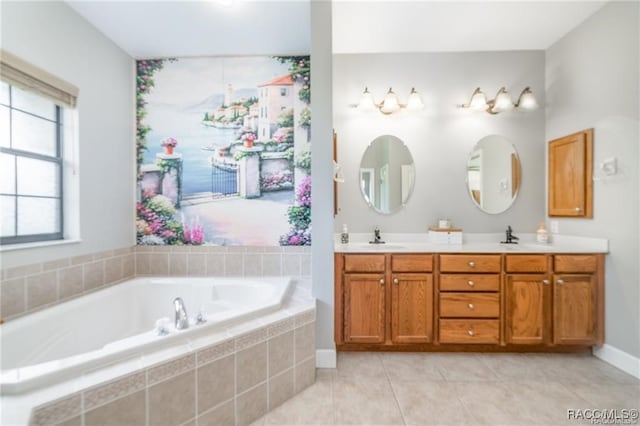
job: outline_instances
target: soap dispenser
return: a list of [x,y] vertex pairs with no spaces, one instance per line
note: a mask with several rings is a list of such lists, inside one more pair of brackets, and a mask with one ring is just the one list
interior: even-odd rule
[[346,224],[343,224],[341,236],[341,242],[342,244],[346,244],[349,243],[349,238],[348,229]]
[[549,239],[549,234],[545,227],[545,223],[543,222],[544,223],[540,223],[538,230],[536,232],[536,238],[537,242],[542,243],[548,243]]

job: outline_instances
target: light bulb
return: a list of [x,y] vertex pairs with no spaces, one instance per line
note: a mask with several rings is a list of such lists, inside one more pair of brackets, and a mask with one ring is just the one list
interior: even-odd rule
[[494,112],[501,112],[511,110],[514,106],[514,105],[508,93],[504,87],[502,87],[496,96],[492,110]]
[[407,109],[412,110],[417,110],[422,109],[424,108],[424,104],[420,96],[417,91],[413,87],[412,89],[407,102]]
[[516,107],[528,110],[534,110],[538,108],[538,104],[536,99],[529,87],[528,87],[523,90],[520,96]]
[[368,88],[365,88],[365,90],[362,94],[360,101],[358,105],[358,108],[363,110],[364,111],[370,111],[376,108],[375,102],[374,102],[372,94],[368,91]]
[[395,93],[390,88],[386,95],[380,108],[380,111],[385,114],[391,114],[396,112],[400,110],[400,105],[397,97]]
[[484,111],[487,107],[486,97],[484,93],[478,87],[474,92],[471,99],[469,104],[469,108],[478,111]]

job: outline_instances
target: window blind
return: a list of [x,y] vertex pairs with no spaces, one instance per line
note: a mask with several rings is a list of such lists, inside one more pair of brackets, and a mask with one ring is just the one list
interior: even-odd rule
[[14,86],[34,92],[62,106],[70,108],[75,108],[79,91],[77,87],[27,62],[4,50],[0,50],[0,79]]

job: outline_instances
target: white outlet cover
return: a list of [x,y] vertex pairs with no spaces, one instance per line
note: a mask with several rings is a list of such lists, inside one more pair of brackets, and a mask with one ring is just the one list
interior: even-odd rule
[[552,234],[559,234],[559,221],[555,220],[551,220],[553,221],[550,221],[550,229]]

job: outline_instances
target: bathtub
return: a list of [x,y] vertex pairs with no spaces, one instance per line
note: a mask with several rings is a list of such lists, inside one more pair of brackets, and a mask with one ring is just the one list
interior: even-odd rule
[[[291,279],[285,277],[233,278],[164,278],[138,278],[11,321],[0,326],[1,356],[0,396],[14,395],[54,385],[92,370],[156,351],[168,346],[187,344],[200,336],[220,331],[234,324],[279,310],[291,288]],[[174,315],[173,301],[176,296],[183,299],[191,323],[188,329],[179,330],[174,327]],[[161,318],[168,318],[167,335],[159,335],[155,324]],[[207,320],[204,324],[196,324],[194,317],[199,313]]]

